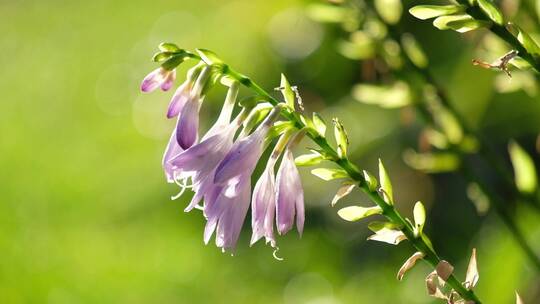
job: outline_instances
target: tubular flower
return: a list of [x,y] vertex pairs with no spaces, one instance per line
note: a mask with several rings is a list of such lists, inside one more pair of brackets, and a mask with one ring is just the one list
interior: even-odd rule
[[277,186],[277,200],[276,204],[277,222],[277,229],[280,234],[285,234],[293,227],[295,216],[296,216],[296,226],[300,236],[302,233],[305,219],[304,208],[304,194],[299,173],[296,167],[291,149],[291,145],[295,143],[301,133],[298,133],[295,139],[290,142],[285,151],[282,161],[278,170],[276,182]]
[[164,91],[169,90],[172,86],[176,77],[176,69],[170,70],[165,69],[161,67],[149,73],[143,80],[141,86],[141,91],[146,92],[151,92],[155,90],[159,87]]

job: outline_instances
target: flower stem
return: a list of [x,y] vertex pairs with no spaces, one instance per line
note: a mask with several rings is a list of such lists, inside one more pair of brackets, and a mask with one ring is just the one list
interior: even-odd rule
[[[393,206],[385,202],[379,193],[375,191],[371,191],[360,171],[348,158],[339,158],[337,153],[330,145],[326,139],[320,135],[314,130],[308,129],[307,134],[311,139],[333,159],[336,164],[346,171],[350,178],[357,182],[360,189],[376,204],[383,210],[383,215],[391,222],[398,225],[407,238],[413,245],[416,249],[425,255],[424,260],[428,262],[431,266],[435,267],[442,261],[437,254],[426,242],[423,238],[415,236],[413,227],[405,220]],[[271,104],[276,105],[281,103],[249,78],[235,71],[228,66],[223,67],[223,73],[236,80],[245,86],[266,99]],[[481,303],[473,291],[465,288],[453,274],[446,281],[450,286],[466,300],[472,301],[479,304]],[[282,115],[287,119],[295,124],[298,128],[302,128],[306,127],[303,122],[299,119],[298,114],[281,111]]]

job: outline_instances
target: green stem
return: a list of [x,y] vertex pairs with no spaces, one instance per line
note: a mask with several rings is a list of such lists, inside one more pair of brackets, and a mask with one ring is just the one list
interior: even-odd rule
[[[334,160],[335,158],[335,163],[348,173],[349,177],[357,182],[362,191],[367,194],[369,198],[383,210],[383,214],[387,219],[401,227],[401,230],[416,249],[425,255],[424,260],[434,267],[435,267],[442,261],[434,250],[433,251],[423,238],[415,236],[413,227],[403,218],[393,206],[385,202],[378,192],[370,190],[359,169],[346,158],[339,158],[337,153],[330,145],[325,138],[321,136],[314,130],[308,128],[307,135]],[[266,99],[271,104],[276,105],[281,103],[248,77],[237,72],[225,65],[223,69],[223,73],[236,80],[245,86]],[[481,303],[473,291],[465,288],[453,274],[446,281],[450,286],[466,300],[472,301],[479,304]],[[298,128],[302,128],[306,127],[299,118],[297,113],[281,112],[284,117],[295,124]]]

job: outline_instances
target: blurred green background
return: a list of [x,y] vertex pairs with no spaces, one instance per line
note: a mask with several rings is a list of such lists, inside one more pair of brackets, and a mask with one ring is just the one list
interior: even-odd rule
[[[177,187],[165,183],[160,161],[173,122],[164,118],[171,92],[140,95],[138,88],[141,79],[156,66],[149,59],[161,41],[171,41],[190,50],[199,47],[212,49],[238,70],[251,76],[270,91],[278,85],[281,71],[301,90],[307,110],[321,111],[325,117],[339,116],[350,132],[352,157],[360,166],[375,171],[377,157],[384,158],[395,185],[400,209],[407,216],[416,200],[423,200],[429,209],[427,229],[443,258],[453,262],[459,277],[463,279],[471,248],[478,247],[480,278],[477,293],[487,303],[512,303],[516,289],[528,303],[540,303],[540,280],[495,215],[479,216],[465,194],[466,183],[454,173],[430,176],[411,170],[402,162],[402,150],[416,144],[417,127],[403,127],[403,111],[382,109],[358,103],[350,97],[350,87],[359,80],[360,65],[336,53],[336,39],[343,35],[338,29],[313,22],[304,15],[305,1],[292,0],[102,1],[21,0],[0,2],[0,88],[2,95],[0,118],[0,303],[415,303],[439,303],[426,296],[424,278],[431,269],[421,263],[400,282],[394,278],[398,268],[413,251],[405,244],[394,247],[364,240],[369,235],[365,222],[344,223],[329,205],[338,184],[322,182],[309,175],[309,169],[301,169],[306,193],[307,226],[301,240],[294,232],[278,239],[280,262],[272,258],[272,249],[260,242],[250,249],[247,223],[234,257],[202,242],[203,218],[199,212],[183,213],[189,195],[171,202]],[[496,73],[471,66],[476,37],[438,31],[405,15],[407,29],[416,34],[431,60],[431,68],[464,115],[504,153],[508,138],[518,138],[538,162],[534,142],[540,128],[540,99],[519,91],[507,94],[496,94],[492,87]],[[515,214],[534,247],[540,253],[540,217],[518,206]],[[212,93],[203,107],[203,125],[208,127],[219,108],[223,90]],[[368,201],[360,195],[348,197],[343,204]]]

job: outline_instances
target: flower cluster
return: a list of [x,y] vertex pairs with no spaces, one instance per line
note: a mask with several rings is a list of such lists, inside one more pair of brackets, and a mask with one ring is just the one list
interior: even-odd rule
[[[188,71],[186,80],[178,88],[173,96],[166,114],[168,118],[177,118],[177,123],[173,130],[163,158],[163,167],[168,182],[177,184],[181,187],[180,196],[186,188],[191,188],[194,194],[185,212],[200,208],[207,221],[204,233],[204,242],[208,243],[215,232],[215,244],[224,251],[234,249],[251,202],[252,216],[252,244],[264,237],[267,243],[276,248],[274,221],[279,234],[285,234],[296,224],[298,232],[302,233],[304,222],[304,204],[302,183],[290,148],[303,137],[303,132],[292,125],[277,121],[281,111],[295,111],[284,103],[274,106],[261,100],[237,102],[240,84],[222,73],[220,66],[201,61]],[[175,79],[176,68],[188,55],[171,44],[162,44],[156,61],[164,61],[161,67],[146,76],[141,85],[142,92],[151,92],[159,87],[165,91],[171,88]],[[220,115],[210,129],[199,139],[199,112],[207,91],[219,82],[228,87],[228,91]],[[266,148],[274,142],[279,137],[261,175],[252,192],[251,185],[252,175]],[[276,164],[281,159],[276,173]]]

